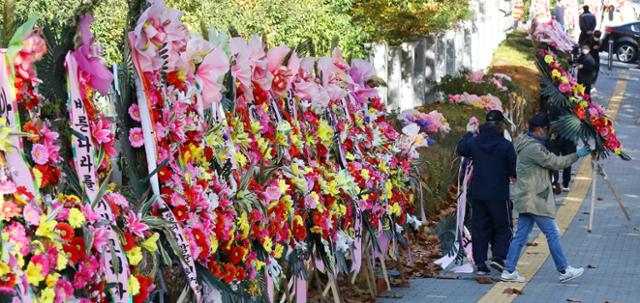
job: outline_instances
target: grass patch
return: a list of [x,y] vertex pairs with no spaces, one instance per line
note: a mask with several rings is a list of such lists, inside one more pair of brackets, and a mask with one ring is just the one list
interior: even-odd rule
[[456,152],[457,143],[466,132],[466,125],[470,117],[475,116],[482,121],[486,113],[483,109],[475,108],[471,106],[459,105],[454,105],[447,103],[434,103],[415,108],[422,112],[429,112],[436,110],[444,115],[449,123],[451,128],[450,132],[446,134],[436,134],[431,137],[436,140],[436,144],[419,150],[421,159],[427,159],[429,163],[420,167],[421,177],[426,184],[423,194],[423,202],[428,215],[437,215],[439,210],[448,206],[455,200],[455,190],[451,186],[456,183],[456,179],[458,175],[459,159]]
[[525,119],[535,114],[539,111],[540,88],[540,73],[535,62],[536,50],[527,38],[528,32],[521,30],[511,32],[495,51],[490,68],[489,69],[490,73],[502,73],[511,77],[513,81],[520,89],[522,94],[527,102],[525,109]]

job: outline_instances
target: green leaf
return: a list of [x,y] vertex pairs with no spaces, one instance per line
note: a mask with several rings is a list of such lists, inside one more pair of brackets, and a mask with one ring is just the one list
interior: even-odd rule
[[[32,32],[37,20],[37,17],[30,17],[28,21],[21,25],[16,31],[10,40],[7,51],[7,55],[9,59],[9,62],[13,62],[15,56],[23,46],[23,40]],[[10,65],[13,71],[13,64]]]
[[102,184],[94,199],[91,203],[92,207],[94,207],[97,203],[98,201],[102,200],[103,197],[106,192],[109,182],[111,176],[112,170],[110,170],[107,174],[107,175]]

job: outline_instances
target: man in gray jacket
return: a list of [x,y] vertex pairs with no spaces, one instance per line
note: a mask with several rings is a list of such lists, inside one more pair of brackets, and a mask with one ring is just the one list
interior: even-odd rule
[[550,251],[557,269],[560,273],[560,282],[565,282],[581,276],[585,269],[570,267],[560,244],[560,233],[555,220],[556,211],[555,206],[555,201],[551,185],[549,170],[562,170],[577,161],[579,157],[583,157],[589,154],[589,149],[585,147],[580,148],[577,152],[564,156],[558,156],[548,151],[544,144],[547,139],[549,131],[549,120],[543,115],[537,115],[529,120],[529,132],[518,137],[515,143],[515,148],[517,155],[516,173],[517,177],[516,187],[512,196],[515,208],[519,215],[517,231],[511,243],[507,257],[505,268],[501,276],[502,281],[519,282],[524,282],[525,278],[518,274],[515,267],[535,222],[546,236]]

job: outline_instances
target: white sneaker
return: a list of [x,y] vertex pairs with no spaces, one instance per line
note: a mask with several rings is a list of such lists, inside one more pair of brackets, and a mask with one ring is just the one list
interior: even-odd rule
[[580,267],[581,268],[575,268],[571,266],[569,266],[565,269],[565,273],[560,275],[559,279],[561,283],[563,283],[572,280],[581,276],[584,272],[584,268]]
[[512,273],[510,273],[506,270],[504,270],[501,275],[501,281],[508,282],[513,282],[524,283],[525,281],[525,277],[521,276],[517,271],[515,271]]
[[564,187],[563,185],[562,190],[564,192],[570,192],[571,188],[570,190],[570,187]]

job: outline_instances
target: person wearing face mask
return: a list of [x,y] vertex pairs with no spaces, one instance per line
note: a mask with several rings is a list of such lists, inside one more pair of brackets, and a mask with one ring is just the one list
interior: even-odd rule
[[600,66],[600,51],[602,46],[601,35],[602,37],[602,32],[598,30],[597,29],[594,33],[593,38],[591,41],[590,45],[590,49],[591,49],[590,53],[594,60],[595,64],[593,75],[592,85],[595,85],[596,82],[599,74]]
[[470,158],[473,162],[473,171],[470,190],[471,204],[471,222],[473,259],[477,266],[477,275],[487,275],[490,271],[486,263],[489,244],[491,244],[492,258],[490,265],[500,273],[504,268],[504,260],[507,254],[512,235],[511,203],[509,199],[509,184],[515,182],[516,176],[515,170],[516,160],[516,154],[512,143],[504,138],[504,127],[505,119],[501,111],[493,110],[487,113],[486,122],[479,127],[479,134],[474,136],[477,130],[471,123],[467,128],[468,133],[462,138],[457,147],[457,151],[462,157]]
[[590,95],[593,82],[594,75],[596,63],[592,55],[591,54],[591,50],[589,44],[585,44],[581,46],[582,52],[580,56],[577,61],[578,65],[578,83],[579,83],[585,86],[585,93]]
[[516,139],[515,146],[517,156],[516,173],[518,177],[512,197],[515,209],[519,214],[517,231],[511,243],[504,269],[501,276],[502,281],[515,282],[524,282],[525,278],[516,271],[516,265],[535,222],[546,236],[550,251],[557,269],[560,274],[559,279],[561,283],[577,278],[583,274],[584,268],[575,268],[569,265],[560,243],[560,234],[555,218],[555,201],[550,180],[549,170],[560,170],[569,166],[580,158],[589,154],[589,149],[585,147],[580,148],[577,152],[564,156],[557,156],[548,151],[545,145],[549,132],[550,122],[546,116],[539,114],[529,119],[529,131]]

